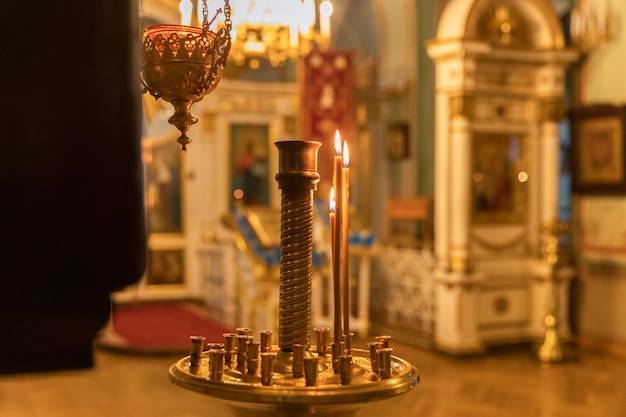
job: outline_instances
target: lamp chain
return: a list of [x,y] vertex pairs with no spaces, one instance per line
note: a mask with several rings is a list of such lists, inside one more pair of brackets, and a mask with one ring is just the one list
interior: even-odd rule
[[[206,0],[202,0],[202,6],[203,24],[203,28],[204,32],[209,30],[208,13],[207,1]],[[216,17],[218,12],[219,14],[219,9],[216,15]],[[216,18],[214,17],[213,21]]]
[[[217,10],[215,15],[209,23],[208,18],[208,11],[207,0],[202,0],[202,9],[203,21],[202,26],[204,31],[208,31],[210,25],[216,19],[218,15],[222,10],[220,9]],[[224,10],[225,18],[225,23],[227,31],[230,33],[232,27],[232,23],[230,18],[231,12],[231,8],[229,2],[229,0],[225,0]]]
[[225,23],[228,33],[230,33],[232,28],[231,13],[231,8],[229,2],[229,0],[225,0],[224,10],[225,18]]

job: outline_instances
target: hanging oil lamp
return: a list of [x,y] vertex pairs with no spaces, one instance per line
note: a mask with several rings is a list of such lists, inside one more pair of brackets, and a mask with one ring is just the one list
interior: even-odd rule
[[225,25],[216,32],[210,31],[209,26],[222,10],[217,10],[215,17],[209,22],[206,0],[202,0],[203,28],[190,26],[162,24],[146,28],[143,34],[143,46],[141,78],[145,92],[149,92],[156,99],[160,98],[171,103],[175,112],[167,121],[179,129],[182,135],[176,140],[182,147],[183,153],[191,140],[187,134],[191,125],[199,120],[191,112],[192,104],[199,101],[216,88],[221,78],[231,46],[230,32],[232,27],[229,0],[225,0],[224,7]]

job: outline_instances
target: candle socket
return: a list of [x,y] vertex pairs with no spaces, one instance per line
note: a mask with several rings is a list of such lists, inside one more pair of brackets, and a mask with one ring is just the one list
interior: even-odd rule
[[326,357],[327,344],[329,329],[328,327],[316,327],[314,330],[317,336],[317,345],[316,350],[319,357]]
[[207,339],[203,336],[190,336],[191,345],[190,350],[190,367],[196,367],[200,366],[202,356],[204,341]]
[[224,333],[223,335],[225,343],[224,342],[225,354],[225,363],[229,365],[232,361],[235,354],[236,354],[237,340],[237,333]]
[[348,334],[343,335],[344,351],[343,355],[344,354],[349,355],[351,354],[351,340],[355,333],[351,332]]
[[352,356],[348,355],[343,355],[339,357],[340,371],[340,375],[341,385],[350,385],[352,378]]
[[374,339],[382,344],[381,347],[384,348],[390,348],[390,342],[391,336],[387,335],[378,335],[380,336],[375,336],[375,338]]
[[301,378],[304,374],[304,345],[300,344],[293,344],[293,349],[292,373],[294,378]]
[[211,342],[206,344],[206,350],[221,350],[225,349],[225,344],[223,343],[215,342]]
[[260,349],[260,342],[258,341],[249,340],[246,346],[246,358],[247,372],[250,374],[255,374],[258,368],[258,361]]
[[237,337],[237,369],[241,372],[245,372],[246,361],[247,343],[249,337],[245,335],[239,334]]
[[269,352],[260,352],[261,364],[261,381],[262,385],[271,385],[273,375],[274,361],[276,354]]
[[392,348],[381,348],[377,350],[378,356],[379,375],[381,379],[387,379],[391,377],[391,354],[393,350]]
[[246,365],[247,369],[247,373],[253,375],[257,372],[259,364],[259,359],[247,359]]
[[367,344],[369,348],[370,356],[370,362],[371,370],[373,374],[379,375],[378,354],[378,350],[382,348],[382,343],[377,341],[372,342],[368,342]]
[[247,327],[239,327],[237,328],[236,329],[236,333],[239,335],[252,336],[252,329]]
[[273,332],[270,330],[263,330],[261,331],[260,332],[260,351],[263,352],[270,352],[272,348],[272,336]]
[[213,381],[221,381],[222,379],[224,368],[224,361],[225,349],[213,349],[209,351],[209,379]]
[[305,386],[318,386],[318,367],[319,357],[316,356],[304,357],[304,364]]
[[338,343],[337,342],[333,342],[332,344],[331,342],[332,356],[332,364],[333,370],[336,374],[340,373],[340,367],[339,360],[340,356],[342,356],[344,348],[344,346],[342,342]]

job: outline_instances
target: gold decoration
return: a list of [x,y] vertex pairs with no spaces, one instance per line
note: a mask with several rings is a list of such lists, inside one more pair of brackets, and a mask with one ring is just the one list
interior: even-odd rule
[[460,272],[471,272],[473,269],[472,263],[468,255],[451,255],[449,258],[449,267],[451,271]]
[[330,42],[330,17],[333,11],[332,4],[329,0],[318,2],[311,0],[252,1],[242,0],[232,0],[233,6],[233,41],[229,59],[237,65],[247,65],[253,69],[260,68],[260,59],[266,59],[273,68],[284,65],[287,60],[306,56],[316,46],[322,49],[327,49]]
[[477,16],[474,21],[477,38],[485,40],[496,46],[506,48],[528,48],[533,45],[532,32],[529,24],[523,17],[515,1],[509,0],[501,0],[497,1],[481,2],[483,10]]
[[469,117],[473,115],[474,111],[474,98],[470,96],[464,95],[458,96],[451,96],[449,99],[449,109],[450,117],[461,116]]
[[556,122],[560,121],[564,118],[566,113],[566,109],[564,101],[562,97],[558,97],[544,100],[539,102],[540,110],[539,115],[542,121],[551,121]]
[[556,276],[557,272],[557,265],[560,261],[559,256],[560,247],[559,240],[559,235],[569,230],[569,223],[554,221],[556,222],[547,224],[542,227],[542,231],[546,236],[546,242],[543,251],[543,258],[550,268],[550,274],[548,278],[549,292],[549,310],[544,319],[546,330],[543,342],[537,351],[537,355],[540,361],[546,363],[562,362],[563,358],[563,351],[558,334],[559,319],[558,314],[559,304],[558,280]]
[[612,12],[607,1],[603,10],[598,4],[598,2],[587,0],[575,0],[573,9],[570,16],[570,33],[573,44],[584,54],[588,54],[602,44],[613,39],[615,34]]

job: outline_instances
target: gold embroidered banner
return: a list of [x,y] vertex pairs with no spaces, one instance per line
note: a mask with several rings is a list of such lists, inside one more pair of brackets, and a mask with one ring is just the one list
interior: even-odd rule
[[[322,146],[318,153],[318,168],[321,178],[318,188],[320,197],[325,198],[328,194],[332,181],[335,131],[339,130],[342,141],[347,141],[352,155],[356,155],[354,151],[356,130],[355,101],[354,58],[352,52],[337,50],[330,50],[324,51],[314,50],[307,57],[300,60],[298,79],[300,94],[300,138],[304,140],[312,140],[321,142]],[[354,160],[350,160],[350,166],[354,167]]]

